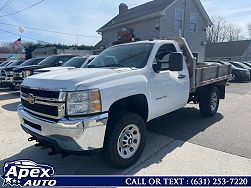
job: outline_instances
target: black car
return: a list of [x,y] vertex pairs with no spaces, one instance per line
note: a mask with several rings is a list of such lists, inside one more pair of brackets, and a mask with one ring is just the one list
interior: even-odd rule
[[231,65],[232,76],[232,80],[230,80],[235,82],[238,81],[246,81],[250,79],[250,74],[249,70],[241,68],[239,68],[230,63],[222,61],[217,61],[217,63],[219,63],[223,65]]
[[54,56],[50,56],[41,61],[39,64],[35,65],[28,66],[24,67],[19,67],[15,69],[15,75],[17,75],[13,78],[15,86],[18,87],[19,87],[22,82],[25,78],[30,76],[33,75],[34,71],[35,71],[38,69],[50,67],[56,67],[61,66],[70,59],[76,56],[77,55],[52,55]]
[[46,72],[53,71],[61,70],[61,68],[62,67],[62,69],[64,69],[63,67],[68,68],[79,68],[83,66],[89,58],[84,56],[82,57],[74,57],[69,60],[65,63],[60,67],[52,67],[39,69],[35,71],[34,70],[34,74],[38,74]]
[[20,65],[25,61],[22,60],[20,61],[15,61],[11,63],[7,66],[3,68],[1,68],[1,70],[0,83],[2,83],[9,86],[13,85],[9,82],[10,81],[5,79],[12,74],[14,68]]
[[228,62],[238,68],[245,69],[249,71],[251,75],[251,68],[248,66],[240,62]]
[[19,71],[26,68],[30,68],[28,67],[39,64],[41,61],[45,59],[46,58],[40,57],[42,58],[34,58],[27,60],[19,66],[13,69],[13,76],[12,83],[15,87],[16,84],[15,79],[17,82],[21,79],[19,78],[22,77],[22,71]]

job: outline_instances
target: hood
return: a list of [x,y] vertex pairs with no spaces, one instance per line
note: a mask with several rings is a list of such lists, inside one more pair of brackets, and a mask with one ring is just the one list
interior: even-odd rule
[[124,78],[137,71],[130,69],[115,69],[95,68],[77,68],[79,69],[66,70],[58,72],[56,71],[49,72],[40,74],[34,75],[25,79],[22,84],[23,85],[30,87],[38,88],[51,89],[63,89],[69,91],[75,91],[81,84],[81,86],[86,88],[94,86],[98,84],[103,83],[108,81],[112,81],[116,79]]
[[36,70],[37,73],[40,73],[52,71],[57,71],[68,70],[75,69],[75,67],[47,67],[49,68],[44,68]]
[[16,67],[14,66],[12,67],[7,67],[0,69],[3,71],[10,71],[14,69]]
[[34,70],[44,68],[48,66],[36,65],[31,65],[29,66],[24,66],[16,67],[14,70],[14,71],[21,72],[24,70]]

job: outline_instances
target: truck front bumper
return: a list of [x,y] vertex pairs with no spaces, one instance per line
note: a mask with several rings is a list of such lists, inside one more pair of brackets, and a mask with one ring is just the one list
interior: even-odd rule
[[72,152],[78,152],[94,150],[102,148],[104,141],[106,128],[108,117],[108,113],[105,113],[89,117],[76,118],[72,119],[62,119],[57,122],[52,121],[41,118],[33,115],[26,111],[22,105],[19,105],[17,109],[22,128],[43,146],[43,145],[51,147],[60,153],[65,151]]

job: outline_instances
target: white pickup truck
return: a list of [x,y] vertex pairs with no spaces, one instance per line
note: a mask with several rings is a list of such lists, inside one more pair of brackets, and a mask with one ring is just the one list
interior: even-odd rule
[[79,154],[85,151],[96,151],[102,148],[101,157],[117,168],[125,168],[133,164],[141,156],[146,140],[146,122],[186,106],[187,103],[192,101],[199,104],[201,114],[207,117],[214,116],[218,109],[220,99],[225,99],[225,86],[231,76],[231,66],[215,65],[209,66],[202,63],[196,63],[192,54],[184,38],[178,38],[174,40],[154,40],[137,42],[110,47],[93,60],[86,69],[74,69],[69,71],[44,73],[26,78],[21,86],[21,98],[22,104],[17,106],[22,128],[32,136],[28,141],[37,140],[36,146],[53,148],[51,154],[60,153],[64,155],[71,153]]

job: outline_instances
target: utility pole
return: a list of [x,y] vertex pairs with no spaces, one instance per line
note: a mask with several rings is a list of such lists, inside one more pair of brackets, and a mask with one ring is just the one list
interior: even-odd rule
[[184,15],[183,29],[183,34],[182,32],[183,38],[185,38],[185,34],[186,24],[186,19],[187,5],[187,0],[183,0],[185,1]]
[[78,50],[79,44],[79,35],[77,33],[77,52],[79,57],[79,48]]

